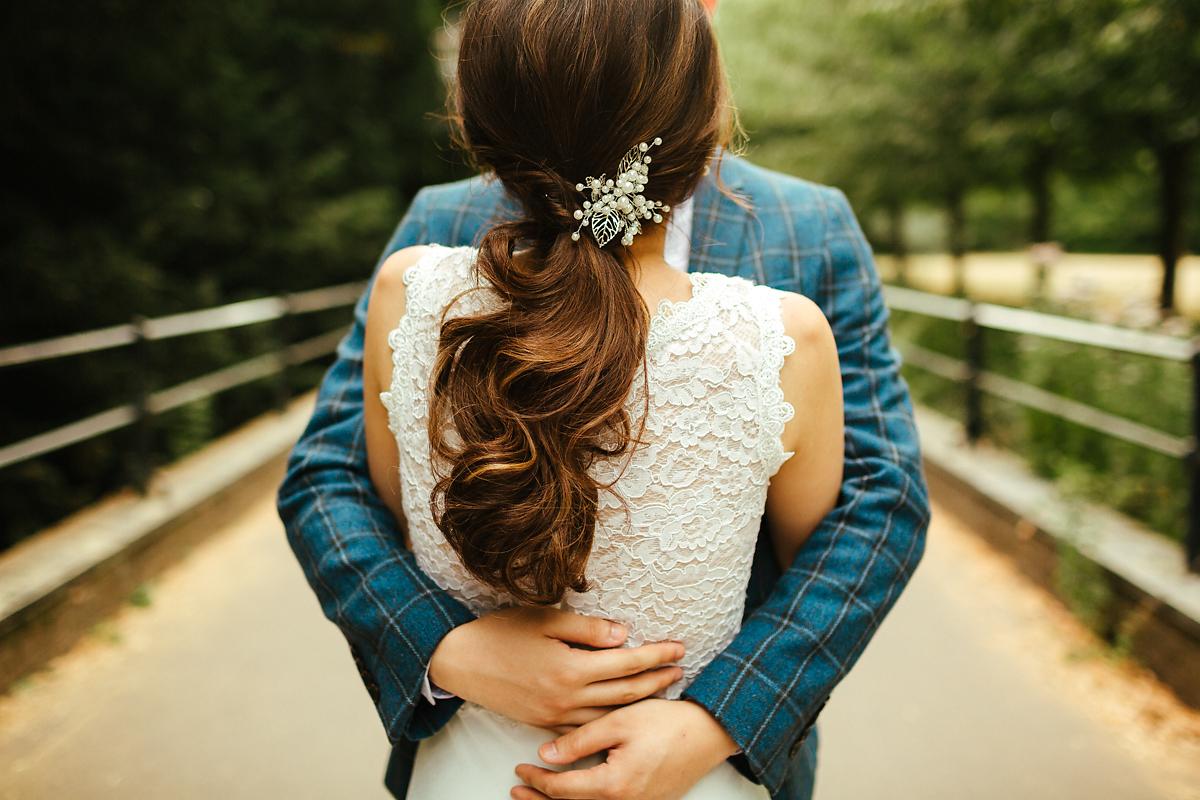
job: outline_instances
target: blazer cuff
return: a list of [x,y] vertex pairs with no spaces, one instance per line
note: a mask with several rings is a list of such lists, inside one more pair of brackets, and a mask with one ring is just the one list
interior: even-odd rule
[[424,695],[429,660],[441,639],[455,627],[475,619],[469,610],[457,603],[439,603],[436,609],[428,609],[419,621],[407,618],[408,614],[416,615],[417,609],[406,607],[405,618],[393,620],[375,649],[352,643],[351,649],[356,665],[381,718],[390,742],[394,744],[402,739],[417,740],[431,736],[449,721],[462,703],[461,699],[454,697],[438,699],[436,705],[431,704]]
[[[727,759],[747,778],[766,787],[772,796],[780,794],[789,774],[790,761],[799,753],[827,700],[827,696],[804,717],[789,713],[796,705],[779,696],[778,687],[755,670],[737,666],[736,660],[718,655],[683,692],[683,697],[703,705],[724,727],[742,751]],[[731,693],[730,687],[737,687],[736,693]]]

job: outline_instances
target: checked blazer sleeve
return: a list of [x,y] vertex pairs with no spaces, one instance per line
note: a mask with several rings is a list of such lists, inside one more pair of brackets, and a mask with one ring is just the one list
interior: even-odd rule
[[[404,546],[398,525],[373,488],[368,470],[363,420],[362,373],[363,342],[370,287],[356,305],[353,328],[339,345],[336,361],[324,377],[311,421],[290,455],[285,476],[277,495],[277,506],[289,542],[326,616],[341,629],[391,741],[429,737],[447,722],[463,701],[450,698],[431,705],[422,698],[421,688],[431,656],[442,638],[455,627],[475,617],[420,570],[412,553]],[[424,241],[420,193],[384,253]]]
[[762,605],[749,614],[735,640],[705,668],[683,694],[711,711],[742,749],[752,774],[775,796],[781,796],[791,761],[835,685],[850,669],[908,581],[921,556],[930,513],[911,403],[887,329],[888,314],[869,247],[842,191],[820,187],[826,225],[820,274],[807,277],[803,292],[820,305],[833,327],[841,362],[845,411],[845,459],[843,483],[836,507],[822,521]]

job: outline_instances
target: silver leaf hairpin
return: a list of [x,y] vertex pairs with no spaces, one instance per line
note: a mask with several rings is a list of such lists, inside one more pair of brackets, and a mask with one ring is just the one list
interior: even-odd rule
[[670,207],[659,201],[649,201],[642,193],[649,180],[649,167],[653,158],[647,154],[651,147],[663,144],[660,136],[651,143],[642,143],[630,149],[620,162],[617,177],[609,179],[603,174],[598,178],[588,177],[585,183],[576,184],[577,192],[590,191],[590,199],[583,202],[583,210],[575,210],[574,217],[581,225],[572,235],[572,241],[579,241],[583,227],[589,227],[599,246],[604,247],[623,231],[622,243],[628,247],[642,230],[642,220],[653,220],[656,224],[664,221],[661,213],[670,213]]

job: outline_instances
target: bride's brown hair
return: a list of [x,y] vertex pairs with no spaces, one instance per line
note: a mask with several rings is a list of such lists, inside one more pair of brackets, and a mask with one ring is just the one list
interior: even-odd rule
[[709,16],[699,0],[475,0],[464,8],[452,115],[458,139],[479,168],[494,175],[521,207],[521,217],[494,225],[482,238],[475,268],[505,302],[488,314],[444,318],[433,377],[429,435],[433,456],[445,464],[430,501],[437,525],[473,576],[525,603],[558,603],[567,590],[583,591],[602,485],[588,473],[595,459],[626,455],[636,438],[625,406],[637,370],[642,367],[650,314],[635,285],[629,251],[618,239],[601,249],[586,227],[578,243],[570,236],[579,224],[572,216],[586,198],[574,187],[590,176],[613,175],[626,151],[639,143],[663,139],[654,149],[646,197],[674,206],[692,194],[708,165],[728,143],[736,124]]

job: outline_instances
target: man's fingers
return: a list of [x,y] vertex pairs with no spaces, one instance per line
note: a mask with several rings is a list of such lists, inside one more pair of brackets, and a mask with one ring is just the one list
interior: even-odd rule
[[584,688],[579,695],[582,702],[590,706],[623,706],[648,697],[670,685],[682,677],[682,669],[678,667],[663,667],[643,672],[628,677],[593,683]]
[[621,738],[617,730],[618,726],[612,723],[610,716],[606,715],[542,745],[538,751],[539,757],[548,764],[565,765],[618,744]]
[[516,769],[517,776],[532,788],[555,800],[591,800],[603,796],[602,788],[607,767],[605,763],[587,769],[556,772],[529,764],[520,764]]
[[669,641],[641,645],[635,648],[622,648],[583,653],[578,660],[583,666],[585,680],[590,683],[629,676],[651,669],[672,664],[682,659],[685,651],[683,643]]
[[557,610],[550,610],[543,624],[543,634],[570,643],[581,644],[597,648],[619,647],[626,639],[627,631],[624,626],[607,619],[576,614],[572,612]]

